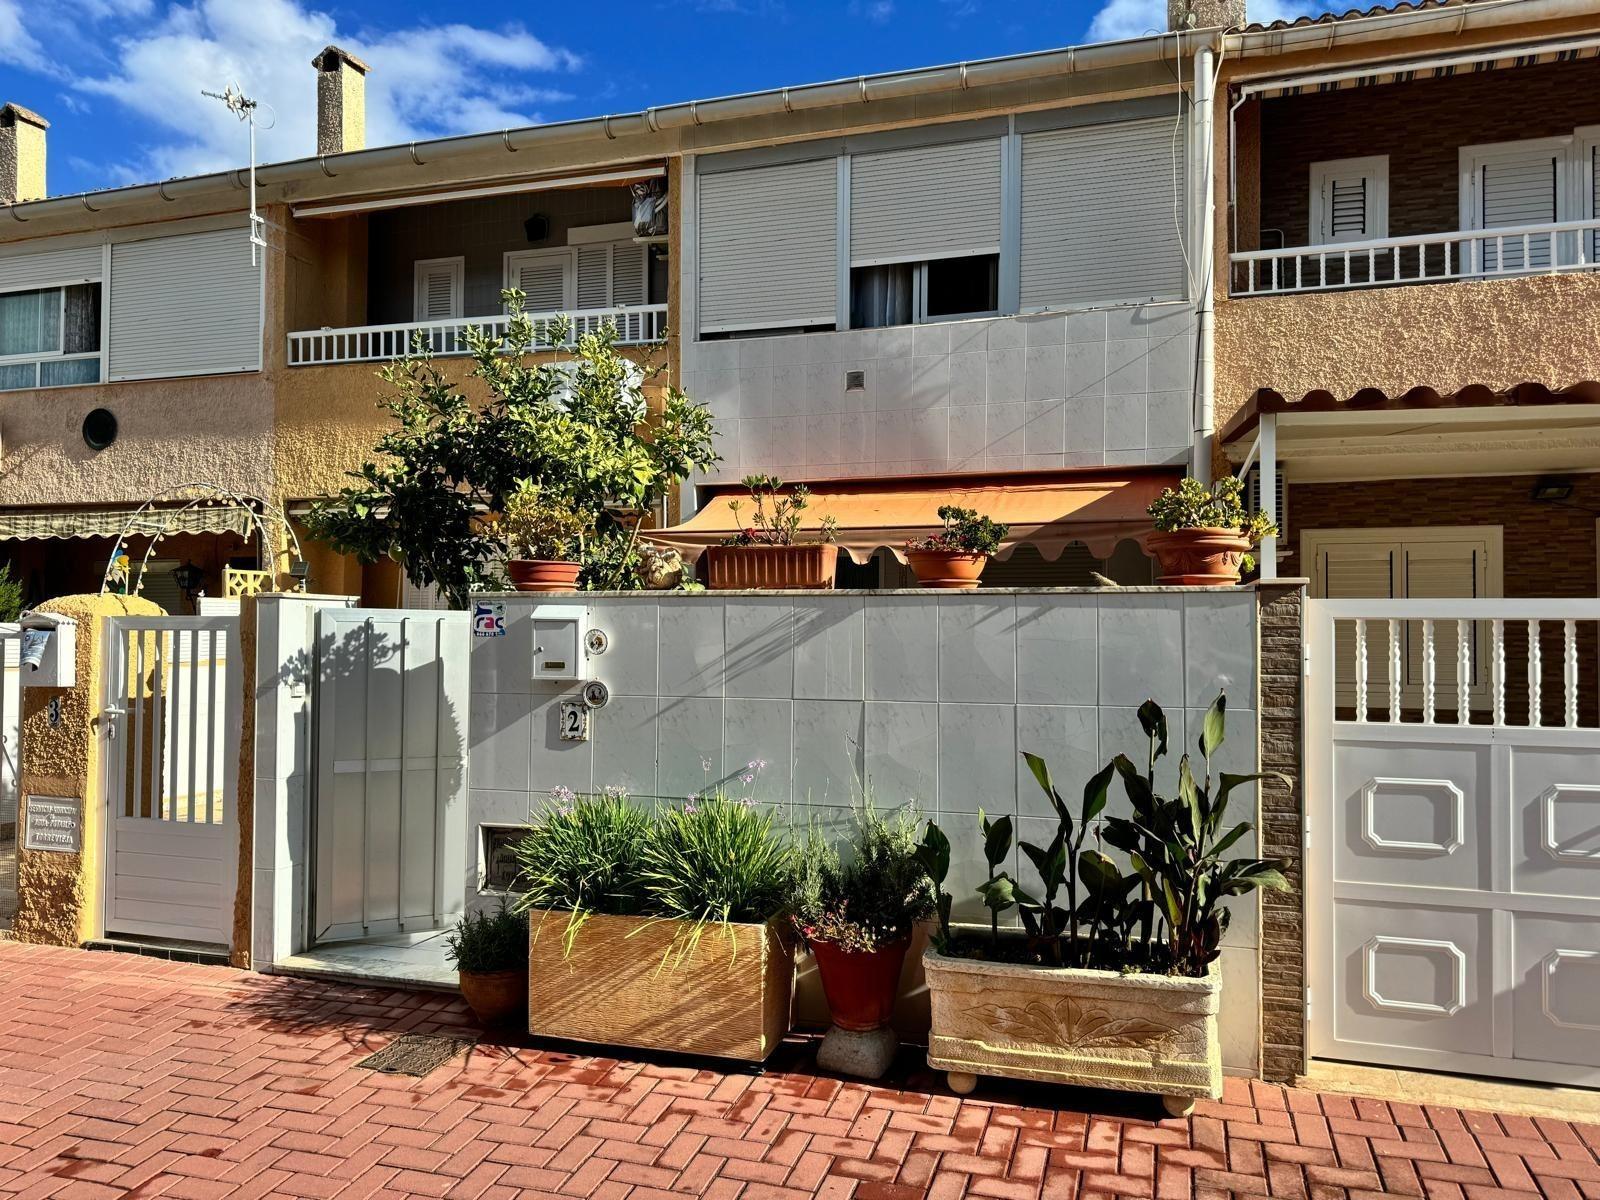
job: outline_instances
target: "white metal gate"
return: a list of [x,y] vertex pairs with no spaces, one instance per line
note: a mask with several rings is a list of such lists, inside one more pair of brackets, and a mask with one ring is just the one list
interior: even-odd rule
[[1308,936],[1308,1047],[1313,1056],[1583,1085],[1600,1085],[1600,687],[1600,600],[1311,600],[1308,610],[1306,913]]
[[16,901],[16,854],[20,833],[18,826],[19,815],[21,690],[20,681],[20,632],[15,625],[0,627],[0,930],[7,929],[15,915]]
[[126,934],[229,945],[239,861],[236,797],[240,761],[241,667],[237,617],[124,617],[106,618],[105,712],[110,721],[106,746],[107,850],[104,926],[107,935]]
[[469,624],[466,612],[328,609],[319,612],[318,645],[315,937],[318,942],[440,929],[451,923],[464,907],[467,854],[466,758]]

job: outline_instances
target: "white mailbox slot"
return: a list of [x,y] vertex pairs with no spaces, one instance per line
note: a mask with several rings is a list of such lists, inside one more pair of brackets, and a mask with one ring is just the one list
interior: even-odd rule
[[586,608],[580,605],[537,605],[533,611],[533,661],[532,678],[536,681],[546,680],[564,682],[580,681],[587,679],[587,655],[584,644]]
[[20,633],[20,673],[23,686],[34,687],[70,688],[76,685],[76,623],[72,618],[48,613],[24,612],[19,619]]

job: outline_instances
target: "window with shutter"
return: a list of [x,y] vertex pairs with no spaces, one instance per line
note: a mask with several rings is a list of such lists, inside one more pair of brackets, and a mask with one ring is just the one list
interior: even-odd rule
[[602,309],[610,307],[611,275],[611,248],[609,244],[581,245],[576,248],[576,308],[581,309]]
[[574,252],[569,250],[516,252],[506,256],[506,285],[524,292],[524,311],[537,313],[559,312],[574,308]]
[[439,321],[457,319],[463,317],[464,275],[464,258],[457,257],[415,261],[414,266],[415,294],[414,316],[417,321]]
[[991,139],[851,155],[850,164],[850,261],[854,267],[998,253],[1000,246],[1001,204],[1000,139]]
[[1387,155],[1315,162],[1310,169],[1310,230],[1313,243],[1320,245],[1351,241],[1377,240],[1388,236],[1387,214],[1389,160]]
[[[1460,151],[1463,193],[1461,199],[1463,229],[1494,229],[1546,225],[1565,219],[1567,206],[1562,196],[1572,138],[1548,138],[1485,146],[1463,147]],[[1546,232],[1469,242],[1467,269],[1488,272],[1548,269],[1551,264],[1552,235]]]
[[647,246],[632,242],[623,242],[612,245],[611,262],[611,306],[617,307],[647,303]]

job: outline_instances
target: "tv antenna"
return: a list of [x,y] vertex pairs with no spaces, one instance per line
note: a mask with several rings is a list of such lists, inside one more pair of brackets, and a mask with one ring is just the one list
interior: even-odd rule
[[258,101],[245,96],[237,84],[230,83],[222,93],[202,89],[202,95],[220,100],[238,119],[247,123],[249,130],[249,185],[251,262],[253,267],[258,265],[257,247],[264,251],[267,244],[263,235],[264,221],[257,212],[256,193],[256,112],[259,106]]

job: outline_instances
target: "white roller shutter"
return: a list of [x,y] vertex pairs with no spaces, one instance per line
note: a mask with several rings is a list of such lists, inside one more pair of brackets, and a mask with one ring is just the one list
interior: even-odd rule
[[993,253],[1000,250],[1001,200],[1001,160],[999,139],[976,141],[853,155],[851,159],[850,262],[857,266]]
[[248,230],[242,228],[114,245],[108,338],[110,380],[165,377],[259,370],[261,365],[261,268],[252,266]]
[[837,317],[837,159],[825,159],[701,175],[699,182],[699,322],[701,332],[835,324]]
[[102,277],[102,248],[96,245],[71,249],[0,256],[0,292],[6,292],[94,281]]
[[1023,136],[1021,218],[1021,306],[1027,311],[1060,306],[1181,297],[1187,292],[1179,232],[1185,222],[1184,140],[1180,131],[1174,150],[1172,118],[1158,118],[1029,133]]

